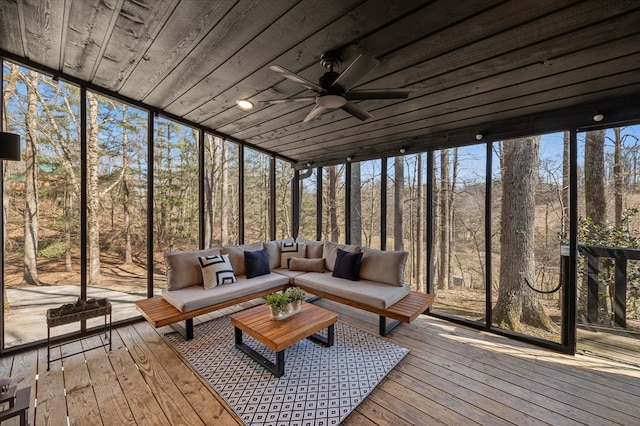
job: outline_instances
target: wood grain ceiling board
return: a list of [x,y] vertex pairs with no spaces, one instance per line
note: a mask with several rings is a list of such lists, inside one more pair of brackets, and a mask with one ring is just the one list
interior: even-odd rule
[[[375,86],[368,84],[361,85],[362,88],[389,87],[404,87],[413,84],[421,89],[419,93],[429,94],[443,89],[444,87],[434,87],[427,79],[439,76],[445,76],[459,69],[464,69],[480,61],[491,59],[491,57],[478,59],[475,53],[471,54],[467,52],[481,52],[493,47],[498,40],[492,39],[487,31],[483,30],[481,34],[470,33],[463,37],[457,37],[455,46],[465,46],[463,51],[456,50],[450,45],[444,46],[439,38],[435,41],[428,37],[406,46],[383,59],[382,65],[365,76],[365,80],[378,77]],[[512,15],[512,9],[495,8],[488,12],[489,17],[471,19],[473,28],[484,28],[504,14],[510,19],[502,19],[500,25],[493,26],[491,35],[501,38],[514,39],[512,32],[504,34],[503,29],[517,28],[526,18],[528,23],[534,15],[532,10],[527,10],[528,14],[522,15]],[[266,126],[254,127],[262,122],[245,123],[241,120],[230,127],[209,121],[207,125],[214,125],[222,131],[240,138],[253,138],[255,131],[264,132]],[[301,123],[300,116],[305,117],[299,112],[291,121],[291,126],[286,129],[288,133],[295,132],[297,128],[309,129],[325,120],[308,123]],[[264,114],[270,118],[272,110],[294,113],[301,108],[308,110],[310,106],[272,105]],[[532,60],[539,61],[546,59],[545,53],[539,54],[537,49],[532,49],[525,55],[521,56],[521,61],[530,58],[532,53],[536,55]],[[272,121],[268,125],[273,129],[277,125],[287,123],[285,115],[276,121],[264,120],[261,122]],[[501,48],[508,53],[515,48],[507,43],[501,43]],[[400,71],[384,70],[386,64],[395,64]],[[447,78],[446,85],[450,86],[460,81],[459,79]],[[494,64],[487,71],[493,74],[499,74],[502,70],[493,68]],[[460,31],[453,26],[444,31],[453,34]],[[517,62],[511,61],[504,66],[517,67],[522,66]],[[568,18],[573,12],[562,11],[562,19]],[[235,130],[240,127],[246,130],[241,134]],[[392,28],[392,32],[399,32],[399,28]],[[471,74],[469,78],[477,79],[479,77]],[[511,15],[516,16],[515,21],[511,20]],[[411,52],[422,52],[419,56]],[[385,101],[387,105],[395,101]],[[344,113],[341,117],[350,118]],[[410,63],[409,57],[415,61]],[[309,75],[301,74],[310,79]]]
[[[313,35],[301,42],[307,53],[302,57],[300,44],[279,57],[275,57],[271,62],[291,70],[313,82],[318,81],[319,76],[327,70],[319,65],[322,52],[342,46],[351,46],[344,50],[345,54],[343,69],[354,60],[359,52],[378,57],[400,46],[407,44],[467,16],[458,12],[464,9],[468,15],[490,8],[491,1],[481,5],[468,1],[427,4],[420,4],[416,2],[391,2],[383,0],[365,2],[359,7],[326,27],[319,27]],[[247,81],[237,82],[248,92],[252,93],[251,100],[258,102],[270,99],[277,99],[289,96],[310,94],[300,87],[281,77],[264,66],[253,73]],[[254,114],[247,114],[235,108],[233,96],[226,96],[229,102],[219,115],[204,117],[203,124],[213,127],[233,126],[235,121],[239,120],[236,125],[244,127],[255,125]],[[292,109],[291,105],[274,105],[269,107],[268,115]],[[311,105],[300,106],[310,111]],[[368,74],[364,81],[372,80]],[[452,14],[447,14],[454,5]],[[273,86],[266,85],[276,82]]]
[[[316,164],[341,162],[348,153],[363,158],[375,155],[395,155],[399,146],[428,147],[467,142],[477,128],[494,129],[496,134],[513,134],[499,127],[502,122],[514,129],[587,126],[591,124],[569,108],[585,113],[600,103],[609,105],[608,117],[640,117],[635,95],[640,95],[640,4],[635,0],[598,1],[558,0],[523,1],[519,0],[408,0],[394,3],[387,0],[222,0],[213,2],[197,0],[62,0],[52,1],[0,0],[0,49],[9,57],[45,68],[48,73],[88,82],[106,92],[151,107],[266,150],[298,160],[297,168],[311,159]],[[318,64],[321,53],[334,48],[344,49],[344,70],[360,52],[376,57],[381,63],[358,82],[357,89],[406,88],[412,90],[407,100],[370,100],[357,102],[374,116],[366,122],[360,121],[341,110],[329,111],[309,123],[302,123],[314,102],[270,105],[261,101],[313,94],[267,67],[276,63],[314,82],[326,71]],[[235,100],[249,98],[258,104],[252,112],[243,112],[235,106]],[[550,108],[563,109],[566,119],[548,112]]]

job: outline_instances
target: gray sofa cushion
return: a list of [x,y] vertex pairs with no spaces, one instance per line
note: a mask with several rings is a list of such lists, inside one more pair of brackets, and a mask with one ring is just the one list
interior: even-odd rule
[[171,291],[195,285],[203,285],[203,277],[199,261],[199,257],[216,255],[220,255],[220,249],[216,248],[202,250],[173,252],[165,254],[167,285],[168,290]]
[[278,268],[273,270],[270,272],[280,274],[289,278],[291,283],[293,283],[292,279],[305,273],[307,272],[302,271],[293,271],[288,269],[282,268]]
[[306,258],[323,258],[323,253],[324,241],[317,241],[309,239],[302,237],[297,237],[295,242],[302,242],[306,244]]
[[295,284],[314,289],[340,297],[353,301],[378,308],[385,309],[391,306],[410,293],[410,286],[406,284],[400,287],[393,286],[386,284],[367,280],[351,281],[340,278],[332,277],[330,272],[321,273],[313,272],[309,272],[294,278]]
[[293,243],[294,239],[291,237],[285,239],[269,241],[270,242],[263,242],[264,246],[267,250],[269,259],[269,265],[272,270],[280,267],[281,257],[281,242]]
[[339,244],[334,242],[325,241],[323,249],[323,256],[326,262],[325,267],[328,271],[333,271],[336,259],[337,253],[337,248],[347,252],[356,253],[361,251],[359,246]]
[[405,251],[386,251],[364,248],[362,250],[363,256],[360,271],[360,279],[372,280],[396,286],[402,286],[404,283],[404,274],[406,261],[409,253]]
[[188,312],[241,297],[246,296],[258,291],[267,290],[289,283],[289,278],[283,275],[272,273],[249,279],[243,276],[238,278],[238,282],[232,284],[215,287],[211,289],[206,289],[202,286],[193,286],[181,289],[180,291],[167,291],[167,289],[163,289],[162,296],[166,301],[182,312]]
[[221,254],[228,254],[233,268],[234,274],[237,276],[235,277],[246,274],[244,251],[258,251],[264,249],[264,244],[261,242],[257,242],[252,244],[239,245],[235,246],[226,246],[221,249]]

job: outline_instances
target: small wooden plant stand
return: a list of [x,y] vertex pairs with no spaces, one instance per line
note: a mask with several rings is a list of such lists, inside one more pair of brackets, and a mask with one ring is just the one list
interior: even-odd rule
[[[51,362],[59,360],[91,350],[103,347],[109,346],[109,352],[112,348],[111,317],[112,307],[110,301],[106,298],[95,300],[97,306],[77,312],[61,315],[59,311],[63,308],[53,308],[47,310],[47,371],[49,371]],[[104,315],[104,327],[93,332],[76,339],[51,346],[51,328],[59,326],[87,320],[91,318],[99,317]],[[51,359],[51,349],[57,348],[69,343],[78,341],[85,337],[92,335],[100,334],[105,332],[105,343],[70,354]]]

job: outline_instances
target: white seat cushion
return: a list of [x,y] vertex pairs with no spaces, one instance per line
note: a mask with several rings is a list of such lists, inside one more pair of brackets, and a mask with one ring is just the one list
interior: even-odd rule
[[406,284],[400,287],[368,280],[352,281],[346,279],[333,277],[331,272],[320,273],[314,272],[309,272],[294,278],[295,284],[314,289],[356,302],[378,308],[385,309],[391,306],[401,299],[410,294],[410,286]]
[[219,286],[210,289],[206,289],[202,286],[192,286],[175,291],[169,291],[163,288],[162,296],[166,301],[182,312],[188,312],[227,301],[237,298],[246,296],[259,291],[268,290],[289,283],[289,278],[283,275],[272,273],[248,279],[244,276],[236,277],[238,281],[236,283]]

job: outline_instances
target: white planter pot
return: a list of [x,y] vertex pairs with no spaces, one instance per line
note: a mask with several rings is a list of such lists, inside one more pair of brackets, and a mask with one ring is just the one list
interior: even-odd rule
[[286,308],[285,312],[279,312],[275,315],[273,308],[270,307],[271,318],[275,320],[281,320],[289,317],[300,311],[301,307],[301,301],[296,301],[298,302],[289,303]]

